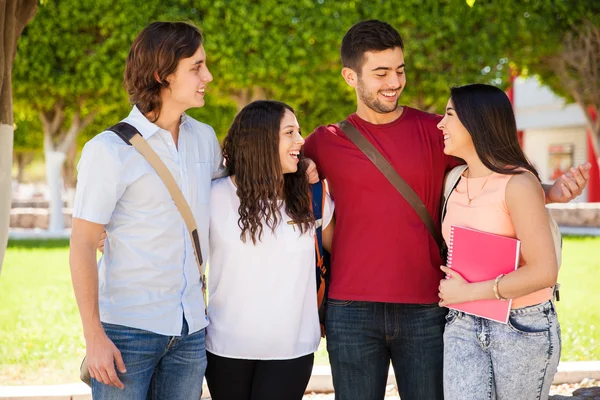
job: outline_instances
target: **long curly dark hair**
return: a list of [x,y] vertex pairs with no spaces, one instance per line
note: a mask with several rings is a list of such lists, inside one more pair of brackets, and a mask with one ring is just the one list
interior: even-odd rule
[[274,233],[282,218],[280,208],[284,200],[286,213],[295,223],[302,234],[314,226],[314,218],[311,208],[310,188],[306,175],[307,166],[301,153],[296,173],[283,174],[279,153],[280,124],[286,110],[295,111],[285,103],[268,100],[261,100],[250,103],[237,114],[223,142],[223,155],[230,175],[235,175],[235,182],[240,203],[238,225],[241,230],[240,240],[246,242],[248,235],[254,244],[263,237],[264,223]]

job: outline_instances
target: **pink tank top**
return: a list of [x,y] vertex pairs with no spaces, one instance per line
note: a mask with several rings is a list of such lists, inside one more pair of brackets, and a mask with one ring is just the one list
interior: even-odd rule
[[[506,187],[512,175],[499,174],[494,172],[489,177],[467,178],[463,175],[457,186],[450,196],[447,206],[447,212],[442,225],[442,233],[445,240],[449,241],[451,225],[462,226],[508,237],[516,238],[516,234],[508,208],[505,202],[505,195]],[[544,302],[552,298],[553,288],[547,288],[522,297],[513,299],[512,308],[519,308]],[[523,265],[525,261],[521,258],[519,265]],[[467,196],[467,181],[468,179],[469,196]],[[469,197],[472,199],[469,206]]]

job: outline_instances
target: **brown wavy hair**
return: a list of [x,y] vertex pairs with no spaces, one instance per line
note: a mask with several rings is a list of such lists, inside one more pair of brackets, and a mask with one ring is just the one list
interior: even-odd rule
[[266,100],[251,102],[237,114],[223,142],[223,154],[230,175],[235,175],[238,196],[240,200],[238,225],[241,230],[240,238],[244,243],[249,236],[254,244],[262,238],[265,224],[274,234],[277,227],[283,220],[280,210],[281,202],[285,201],[286,214],[291,217],[302,234],[314,226],[314,218],[311,207],[310,187],[306,175],[306,164],[301,153],[296,173],[283,174],[279,153],[279,142],[281,121],[286,110],[294,111],[290,106],[281,102]]
[[151,114],[151,121],[155,122],[159,117],[162,105],[161,90],[170,86],[166,78],[175,72],[180,59],[192,57],[202,44],[203,40],[201,31],[194,25],[188,22],[162,22],[158,21],[150,24],[140,32],[132,44],[126,62],[124,74],[124,86],[129,95],[130,102],[136,105],[144,115]]

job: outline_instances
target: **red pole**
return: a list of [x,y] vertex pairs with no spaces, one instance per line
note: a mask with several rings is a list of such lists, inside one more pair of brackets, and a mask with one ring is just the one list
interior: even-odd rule
[[[517,71],[511,68],[510,71],[510,75],[509,80],[510,84],[506,90],[506,94],[510,101],[513,106],[514,111],[515,88],[515,81],[518,75]],[[518,130],[517,133],[520,146],[523,148],[524,130]]]
[[[600,202],[600,169],[598,163],[598,156],[593,145],[592,136],[594,133],[589,129],[587,130],[588,148],[588,160],[592,166],[590,170],[590,179],[587,186],[588,194],[587,202]],[[595,109],[590,106],[589,111],[593,121],[596,121],[598,116]]]

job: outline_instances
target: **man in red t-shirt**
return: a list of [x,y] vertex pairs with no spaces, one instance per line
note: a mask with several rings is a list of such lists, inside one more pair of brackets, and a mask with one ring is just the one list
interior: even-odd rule
[[[307,138],[303,150],[305,155],[315,161],[323,178],[327,179],[336,205],[336,227],[333,241],[331,275],[326,323],[327,341],[336,399],[351,400],[378,400],[384,398],[390,360],[393,366],[400,395],[403,400],[442,400],[443,337],[446,309],[438,306],[438,287],[442,274],[439,268],[442,262],[437,245],[414,210],[371,162],[336,125],[320,126]],[[363,21],[353,26],[343,38],[341,50],[344,80],[357,91],[357,111],[347,118],[386,158],[423,201],[435,221],[440,221],[440,205],[444,174],[459,162],[443,154],[443,136],[436,126],[442,117],[397,104],[406,82],[402,39],[398,32],[388,24],[380,21]],[[587,182],[579,175],[569,180],[567,190],[559,185],[548,194],[556,201],[568,201],[580,192]]]

